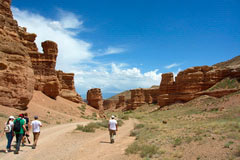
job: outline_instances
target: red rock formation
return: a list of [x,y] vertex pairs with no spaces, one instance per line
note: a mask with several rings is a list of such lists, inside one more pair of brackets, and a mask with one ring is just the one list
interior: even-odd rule
[[147,89],[144,89],[145,102],[149,104],[156,103],[158,102],[159,90],[159,88],[151,88]]
[[113,100],[104,100],[103,103],[104,110],[106,110],[115,109],[116,108],[116,104],[117,102]]
[[77,103],[81,103],[83,102],[81,96],[76,92],[74,84],[74,73],[65,73],[61,71],[57,71],[57,76],[60,82],[60,96],[67,99]]
[[20,109],[26,109],[29,102],[31,100],[34,88],[34,83],[35,83],[33,71],[31,67],[31,61],[26,48],[22,45],[21,41],[22,39],[17,22],[13,18],[12,13],[10,8],[11,0],[0,0],[0,60],[0,104],[6,106],[14,107]]
[[50,41],[46,41],[42,43],[42,45],[44,53],[40,53],[29,49],[29,54],[31,58],[32,64],[32,66],[34,70],[35,80],[36,78],[35,90],[39,90],[46,94],[48,96],[55,99],[59,94],[60,92],[60,87],[59,80],[58,80],[55,68],[56,64],[56,60],[58,52],[57,45],[55,42]]
[[125,96],[119,96],[119,100],[116,106],[116,108],[125,108],[126,107]]
[[222,93],[218,92],[201,92],[209,88],[226,77],[239,77],[240,69],[238,68],[224,68],[220,69],[216,67],[202,66],[199,67],[195,67],[189,68],[179,73],[176,78],[176,81],[174,81],[172,73],[167,73],[162,75],[162,79],[159,90],[158,105],[163,106],[168,105],[177,102],[186,102],[191,100],[201,95],[226,95],[224,94],[230,91],[222,91]]
[[140,106],[144,104],[145,104],[145,100],[144,91],[143,89],[136,89],[134,90],[130,90],[131,92],[131,107],[128,103],[128,107],[126,108],[135,109]]
[[93,89],[88,90],[87,94],[87,98],[88,104],[89,105],[99,110],[103,110],[103,101],[102,96],[101,89],[97,88],[93,88]]
[[[56,60],[58,52],[58,48],[56,43],[51,41],[46,41],[42,43],[44,53],[39,53],[35,40],[37,35],[33,33],[28,33],[26,28],[18,26],[17,21],[14,20],[12,14],[10,7],[11,3],[11,0],[0,0],[0,38],[1,42],[0,47],[0,104],[7,106],[13,106],[21,109],[25,109],[32,97],[33,91],[35,89],[41,91],[51,98],[56,98],[59,94],[63,97],[76,102],[80,102],[82,101],[81,97],[77,94],[75,90],[73,78],[74,74],[67,74],[63,73],[60,82],[59,82],[55,68],[56,64]],[[61,84],[66,84],[70,86],[63,85]]]

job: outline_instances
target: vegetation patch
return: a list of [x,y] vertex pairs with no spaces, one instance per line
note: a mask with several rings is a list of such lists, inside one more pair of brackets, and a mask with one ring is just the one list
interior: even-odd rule
[[84,113],[86,109],[86,105],[84,104],[78,107],[77,108]]
[[238,79],[234,78],[235,79],[228,78],[226,78],[216,84],[212,87],[208,89],[208,91],[212,91],[222,89],[238,89],[240,88],[240,84]]
[[[137,119],[139,123],[135,125],[134,129],[131,131],[130,136],[136,137],[135,142],[126,149],[126,154],[137,154],[146,159],[151,157],[151,159],[175,159],[180,158],[187,159],[187,155],[182,153],[192,154],[186,151],[192,148],[192,145],[197,146],[196,148],[201,150],[201,147],[205,146],[209,146],[210,142],[217,145],[220,152],[225,154],[227,160],[229,156],[236,156],[238,152],[240,156],[240,146],[237,152],[236,144],[240,139],[240,104],[235,104],[228,106],[221,112],[217,107],[223,103],[224,105],[229,99],[227,95],[221,98],[213,98],[208,96],[204,96],[184,104],[175,104],[168,106],[169,110],[163,110],[165,111],[158,110],[152,111],[153,106],[143,106],[135,110],[121,113],[116,113],[116,115],[124,114],[129,116],[129,118]],[[205,153],[207,154],[200,157],[206,157],[214,159],[211,154]],[[154,145],[158,147],[158,149],[154,149]],[[199,159],[197,153],[195,159]],[[168,122],[163,125],[162,121]],[[219,155],[218,154],[219,158],[224,158]],[[214,109],[207,108],[209,106]],[[231,148],[228,150],[225,148]],[[221,143],[221,145],[217,144]]]
[[[4,118],[8,118],[8,116],[6,114],[0,113],[0,117]],[[17,117],[19,116],[14,116]]]
[[154,155],[158,153],[158,147],[154,145],[145,145],[147,144],[140,145],[136,143],[133,143],[133,144],[129,146],[126,150],[126,154],[137,154],[139,153],[142,158],[150,158]]
[[[77,130],[79,130],[85,132],[95,132],[95,129],[102,128],[106,128],[104,129],[108,128],[108,120],[103,120],[100,122],[92,122],[86,125],[77,125],[76,131]],[[123,123],[123,121],[118,121],[119,125],[121,126]]]

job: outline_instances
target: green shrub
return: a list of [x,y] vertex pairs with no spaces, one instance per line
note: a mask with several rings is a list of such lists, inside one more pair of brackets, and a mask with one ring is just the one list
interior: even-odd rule
[[133,128],[135,129],[139,129],[144,128],[144,124],[138,124]]
[[158,152],[158,147],[157,147],[154,145],[143,145],[141,148],[141,153],[140,154],[143,159],[143,157],[147,157],[151,158],[152,156]]
[[129,146],[128,147],[125,151],[127,155],[128,154],[137,154],[140,150],[140,146],[136,143],[134,143]]
[[182,139],[183,138],[179,137],[175,139],[174,139],[173,143],[174,147],[175,147],[182,144]]
[[[0,117],[7,118],[9,117],[5,114],[1,113],[0,113]],[[19,116],[14,116],[17,117]]]
[[79,107],[76,107],[83,112],[85,112],[86,108],[86,105],[84,104]]
[[86,126],[81,125],[77,125],[77,126],[76,130],[80,130],[84,132],[95,132],[95,129],[91,126],[86,125]]
[[119,127],[123,125],[125,123],[121,120],[116,121],[118,122],[118,125]]
[[92,113],[92,117],[95,117],[96,119],[97,115],[94,111],[94,113]]
[[97,125],[104,128],[108,128],[108,120],[103,120],[100,122],[96,122]]
[[122,118],[121,119],[125,120],[129,120],[129,116],[125,115],[124,115],[120,117]]
[[140,153],[140,155],[142,158],[147,157],[151,158],[154,154],[158,153],[158,147],[157,147],[154,145],[145,145],[147,144],[141,145],[136,144],[138,143],[134,143],[132,144],[125,150],[126,154],[135,154]]
[[62,123],[60,121],[56,121],[56,125],[57,123],[58,125]]
[[235,143],[232,141],[230,141],[228,142],[224,145],[224,148],[229,148],[231,144]]

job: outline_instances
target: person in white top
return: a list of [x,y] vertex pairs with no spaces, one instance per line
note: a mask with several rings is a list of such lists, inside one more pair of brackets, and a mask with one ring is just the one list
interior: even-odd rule
[[118,127],[117,122],[115,119],[115,117],[116,116],[112,115],[110,120],[109,121],[109,126],[108,126],[110,137],[110,143],[114,143],[115,135],[116,135],[116,131],[118,131]]
[[32,129],[34,140],[33,147],[31,148],[35,149],[37,145],[37,143],[40,133],[40,127],[42,127],[42,123],[38,120],[38,116],[34,116],[35,121],[34,119],[31,123]]
[[13,120],[15,119],[14,116],[10,116],[7,122],[5,123],[4,132],[2,132],[2,136],[5,132],[7,140],[7,144],[5,152],[7,153],[7,152],[11,151],[11,144],[14,136],[13,127],[14,125]]

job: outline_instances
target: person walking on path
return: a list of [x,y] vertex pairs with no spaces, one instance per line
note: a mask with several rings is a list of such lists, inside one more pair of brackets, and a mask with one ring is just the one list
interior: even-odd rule
[[5,132],[7,140],[7,144],[5,152],[7,153],[7,152],[11,151],[11,145],[14,135],[13,128],[14,124],[13,122],[15,118],[13,117],[15,116],[10,116],[8,120],[5,124],[3,135]]
[[115,117],[116,116],[112,115],[110,120],[109,121],[108,130],[109,128],[110,139],[110,143],[114,143],[114,140],[116,135],[116,131],[118,131],[118,127],[117,122],[115,119]]
[[31,123],[33,135],[34,141],[32,148],[33,149],[35,149],[37,145],[37,143],[40,133],[40,127],[42,127],[42,123],[38,120],[38,116],[34,116],[34,119]]
[[29,131],[29,125],[30,127],[29,122],[28,113],[24,113],[23,116],[24,116],[23,120],[24,118],[27,132],[24,132],[22,140],[22,146],[25,146],[26,138],[29,137],[29,133],[28,135]]
[[20,114],[18,118],[14,120],[14,129],[13,127],[16,137],[16,149],[15,154],[18,154],[19,153],[21,141],[23,137],[24,132],[28,133],[27,132],[25,124],[25,120],[22,118],[24,117],[23,114]]

